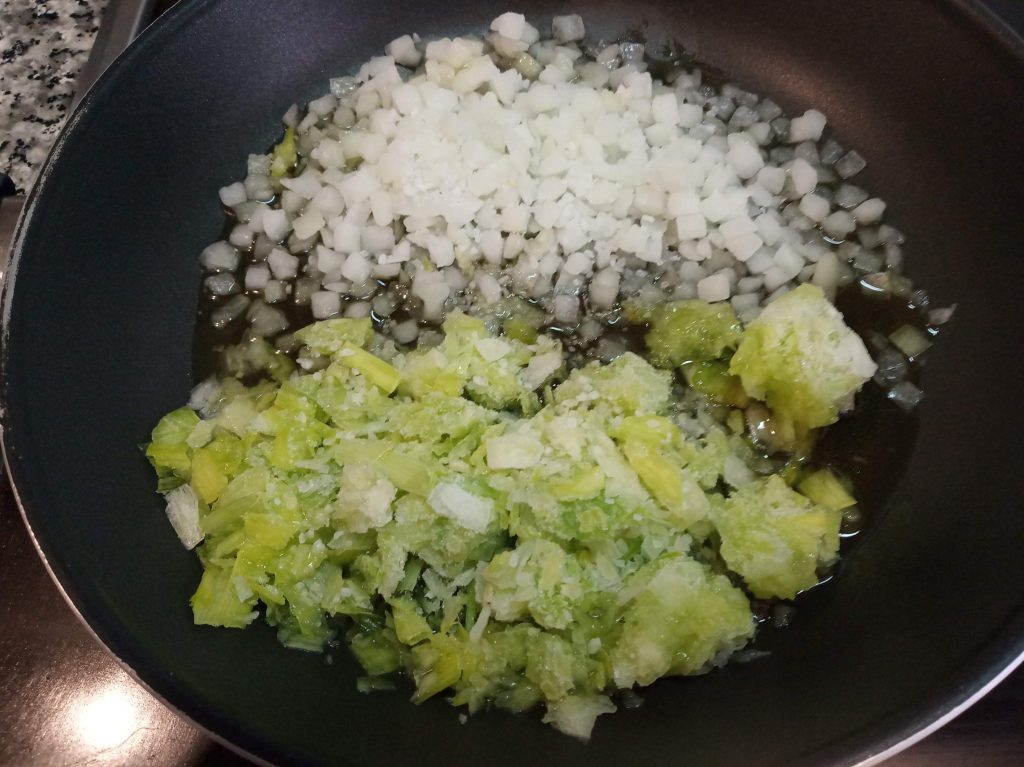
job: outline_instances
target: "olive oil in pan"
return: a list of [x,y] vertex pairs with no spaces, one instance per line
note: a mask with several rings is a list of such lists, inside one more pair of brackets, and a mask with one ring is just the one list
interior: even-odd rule
[[[904,410],[892,401],[883,387],[871,379],[857,396],[855,408],[841,417],[837,423],[827,428],[815,449],[813,459],[816,464],[830,466],[852,483],[859,510],[868,525],[880,515],[906,469],[918,433],[918,414]],[[924,302],[923,296],[907,299],[887,294],[870,293],[855,282],[837,295],[836,304],[848,325],[864,339],[873,356],[889,334],[907,324],[931,336],[938,331],[928,325],[926,309],[913,301]],[[919,384],[927,355],[909,363],[907,380]],[[858,528],[854,520],[848,520],[843,533],[855,533]]]

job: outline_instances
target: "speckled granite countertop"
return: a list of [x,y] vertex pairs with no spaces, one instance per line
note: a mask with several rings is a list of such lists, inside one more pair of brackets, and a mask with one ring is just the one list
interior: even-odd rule
[[20,192],[26,192],[31,185],[70,108],[77,74],[87,57],[96,34],[106,0],[0,0],[0,172],[8,173]]

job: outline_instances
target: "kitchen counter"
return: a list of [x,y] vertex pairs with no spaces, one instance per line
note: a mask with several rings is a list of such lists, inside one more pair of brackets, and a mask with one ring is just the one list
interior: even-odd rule
[[18,191],[25,192],[30,187],[70,108],[77,74],[87,58],[99,26],[106,0],[3,0],[0,4],[0,171],[9,175]]

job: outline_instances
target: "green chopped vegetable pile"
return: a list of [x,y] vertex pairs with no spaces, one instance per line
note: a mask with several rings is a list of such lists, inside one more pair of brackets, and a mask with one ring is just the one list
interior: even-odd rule
[[787,599],[815,584],[837,555],[841,510],[855,502],[829,470],[786,472],[757,453],[734,414],[751,399],[765,399],[776,415],[800,434],[834,420],[872,371],[862,345],[819,291],[804,286],[776,301],[745,330],[721,310],[696,301],[666,306],[651,316],[652,359],[668,368],[683,365],[690,388],[634,354],[568,371],[559,342],[542,334],[530,342],[489,333],[483,322],[458,313],[448,317],[444,341],[434,348],[402,352],[374,335],[370,320],[330,319],[299,331],[309,354],[330,358],[325,368],[308,374],[258,340],[228,353],[227,367],[250,381],[261,370],[264,379],[250,386],[226,376],[199,410],[177,409],[159,421],[147,450],[177,533],[199,553],[205,571],[191,602],[197,624],[242,628],[263,615],[286,645],[313,651],[342,636],[366,672],[359,689],[387,687],[386,676],[402,670],[413,680],[416,703],[441,694],[472,712],[490,704],[517,712],[543,704],[546,722],[571,735],[587,739],[597,716],[615,710],[611,694],[671,675],[699,674],[721,664],[754,636],[755,622],[748,597]]

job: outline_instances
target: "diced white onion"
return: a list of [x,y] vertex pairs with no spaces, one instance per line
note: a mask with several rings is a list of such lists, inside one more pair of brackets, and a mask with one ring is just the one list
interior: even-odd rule
[[315,319],[325,319],[339,314],[341,309],[341,297],[338,293],[330,291],[319,291],[312,294],[311,299],[311,310]]
[[219,196],[222,203],[226,206],[231,207],[242,204],[248,199],[245,184],[241,182],[236,182],[224,187],[219,190]]
[[166,511],[169,521],[182,544],[188,549],[193,549],[203,540],[205,536],[199,524],[198,497],[189,484],[183,484],[166,494]]
[[806,141],[816,141],[820,138],[827,123],[825,115],[814,109],[806,111],[802,116],[794,118],[790,121],[788,141],[792,143],[798,143]]
[[217,272],[222,271],[234,271],[238,266],[240,259],[239,251],[227,242],[221,241],[207,246],[200,255],[199,260],[204,269]]
[[267,261],[272,272],[275,278],[281,280],[286,280],[294,278],[298,274],[299,259],[281,248],[274,248],[267,257]]
[[[277,179],[270,176],[272,155],[250,155],[244,180],[221,188],[220,198],[239,220],[227,240],[205,249],[199,260],[209,273],[206,288],[218,296],[236,294],[239,288],[263,294],[250,311],[250,320],[281,301],[310,304],[314,316],[392,316],[401,307],[423,323],[439,323],[450,309],[495,306],[509,291],[538,302],[556,322],[593,334],[602,313],[615,309],[621,293],[651,301],[693,297],[732,302],[742,318],[754,317],[762,304],[804,280],[814,282],[830,293],[867,272],[900,268],[902,233],[881,222],[886,203],[843,180],[864,169],[863,157],[822,136],[828,120],[815,109],[786,120],[777,105],[729,84],[708,94],[699,71],[680,70],[668,86],[649,74],[642,43],[608,45],[589,61],[576,44],[586,36],[582,18],[573,14],[552,19],[553,40],[539,40],[539,31],[517,12],[494,18],[485,40],[449,37],[422,45],[417,36],[399,36],[351,77],[332,78],[329,92],[309,103],[305,117],[290,109],[287,124],[297,127],[301,175]],[[215,323],[228,324],[249,306],[249,298],[236,295],[217,309]],[[390,328],[391,336],[413,342],[420,332],[416,322],[404,321]],[[374,282],[396,279],[408,286],[400,299]],[[397,67],[422,67],[408,79]]]

